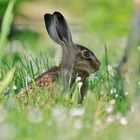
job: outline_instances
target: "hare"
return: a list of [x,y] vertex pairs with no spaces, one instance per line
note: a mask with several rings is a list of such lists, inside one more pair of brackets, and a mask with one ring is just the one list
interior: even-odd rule
[[[72,87],[75,81],[77,76],[80,76],[83,84],[80,93],[83,100],[87,90],[87,79],[90,74],[95,72],[99,70],[100,64],[100,62],[96,57],[92,51],[81,45],[77,44],[74,43],[72,39],[71,33],[68,26],[67,22],[61,13],[57,12],[52,13],[54,14],[48,14],[48,13],[44,15],[44,18],[46,29],[51,39],[56,43],[61,46],[62,52],[62,57],[60,65],[55,67],[44,73],[34,80],[37,87],[41,88],[45,88],[47,87],[54,82],[56,77],[61,77],[64,82],[64,87],[68,87],[67,86],[70,80],[70,87]],[[27,90],[29,90],[33,88],[33,83],[29,83]]]

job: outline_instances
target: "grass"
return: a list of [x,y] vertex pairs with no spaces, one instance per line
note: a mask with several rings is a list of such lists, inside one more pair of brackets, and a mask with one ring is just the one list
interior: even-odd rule
[[[7,9],[4,16],[3,21],[1,27],[2,25],[1,29],[0,40],[0,57],[4,54],[1,53],[3,52],[3,48],[6,42],[7,37],[9,33],[11,22],[12,24],[13,14],[13,10],[12,12],[14,4],[14,0],[11,0],[8,5],[7,8]],[[0,62],[1,60],[2,59],[0,58]]]
[[[87,135],[91,139],[102,139],[106,135],[105,139],[111,139],[117,129],[119,129],[115,127],[120,127],[127,124],[128,119],[126,115],[129,111],[129,97],[124,93],[126,92],[123,88],[123,84],[124,80],[121,76],[119,80],[114,68],[113,70],[107,72],[106,68],[96,76],[90,77],[89,82],[89,90],[88,94],[82,104],[78,104],[78,82],[77,87],[71,99],[69,94],[62,94],[61,87],[60,87],[56,94],[52,92],[54,91],[47,90],[42,93],[36,92],[34,94],[29,94],[28,98],[25,96],[19,96],[17,99],[17,92],[26,85],[29,80],[40,75],[41,71],[40,69],[44,69],[48,68],[48,61],[42,57],[36,58],[27,56],[21,59],[19,58],[14,65],[16,68],[13,81],[11,83],[0,96],[0,113],[3,112],[0,129],[5,129],[7,135],[0,136],[4,139],[82,139],[86,139]],[[2,75],[6,75],[5,71],[9,71],[11,68],[11,66],[5,66],[5,62],[3,62],[1,70],[3,71]],[[121,122],[121,119],[124,119],[124,122]]]
[[[4,51],[1,57],[0,76],[0,139],[7,140],[34,140],[32,139],[40,140],[40,139],[44,140],[48,139],[53,140],[80,140],[90,139],[105,140],[126,140],[130,139],[139,140],[140,135],[139,132],[139,117],[140,113],[139,102],[139,96],[133,95],[135,93],[139,94],[140,88],[140,82],[139,78],[133,79],[136,83],[134,87],[128,77],[130,75],[119,75],[116,71],[113,65],[110,64],[111,55],[108,45],[104,45],[103,55],[101,58],[102,66],[97,75],[91,75],[88,80],[89,90],[87,95],[82,103],[83,104],[78,104],[78,98],[79,90],[78,81],[76,84],[76,88],[73,92],[72,98],[70,98],[69,89],[66,94],[63,94],[61,87],[59,85],[57,91],[51,91],[49,88],[41,93],[37,91],[33,94],[29,94],[29,96],[18,96],[20,91],[24,88],[31,79],[35,78],[54,65],[55,61],[51,59],[54,53],[47,57],[46,54],[39,54],[36,56],[31,53],[22,46],[20,52],[16,51],[15,52],[10,50],[10,52]],[[33,48],[35,44],[39,44],[34,38],[34,44],[33,41],[27,45]],[[1,36],[5,36],[3,40],[7,40],[7,35],[4,35],[5,31],[1,32]],[[3,26],[8,30],[10,21]],[[6,49],[6,45],[2,45],[1,48]],[[48,55],[52,50],[47,49]],[[57,83],[61,85],[61,79]],[[12,14],[9,11],[8,17]],[[22,35],[22,40],[26,39]],[[18,42],[14,42],[16,47]],[[115,48],[115,52],[120,48]],[[50,48],[48,44],[46,48]],[[131,87],[132,91],[128,91]],[[46,45],[42,40],[39,41],[42,42]],[[25,34],[26,38],[29,37]],[[106,6],[106,3],[102,4]],[[93,19],[89,19],[90,22]],[[133,76],[134,78],[138,75]]]

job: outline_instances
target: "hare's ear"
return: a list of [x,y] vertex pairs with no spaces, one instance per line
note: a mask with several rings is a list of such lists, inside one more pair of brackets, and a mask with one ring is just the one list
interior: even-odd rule
[[52,40],[58,44],[61,44],[61,40],[60,40],[55,26],[53,18],[53,15],[47,13],[47,14],[44,15],[44,19],[46,28],[48,33]]
[[56,28],[59,38],[65,45],[69,45],[73,44],[71,34],[67,23],[65,19],[62,14],[58,12],[54,12],[53,14],[54,22]]

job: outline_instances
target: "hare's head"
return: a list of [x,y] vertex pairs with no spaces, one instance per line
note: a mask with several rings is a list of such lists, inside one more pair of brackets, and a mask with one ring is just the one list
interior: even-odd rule
[[52,40],[61,46],[62,50],[62,60],[60,65],[62,69],[66,69],[69,70],[72,68],[78,73],[83,73],[87,75],[88,75],[98,70],[100,66],[100,62],[99,61],[94,54],[94,53],[85,47],[84,46],[73,43],[73,42],[69,28],[67,23],[65,19],[62,14],[58,12],[54,12],[51,16],[51,14],[45,14],[44,18],[45,20],[46,30],[47,28],[48,33]]

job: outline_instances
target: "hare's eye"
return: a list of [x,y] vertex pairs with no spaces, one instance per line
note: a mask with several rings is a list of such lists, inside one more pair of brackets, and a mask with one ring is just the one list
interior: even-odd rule
[[84,57],[89,58],[90,56],[90,52],[88,51],[84,51],[83,54]]

